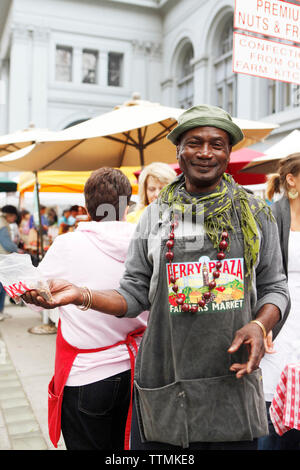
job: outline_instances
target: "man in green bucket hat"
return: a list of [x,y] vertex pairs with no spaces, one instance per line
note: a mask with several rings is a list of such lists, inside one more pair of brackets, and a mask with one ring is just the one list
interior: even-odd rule
[[168,138],[172,143],[176,145],[180,136],[185,132],[191,129],[199,127],[213,127],[221,129],[228,133],[232,147],[244,139],[244,135],[242,131],[233,121],[229,113],[228,113],[221,108],[215,106],[205,105],[199,105],[193,107],[182,113],[178,120],[178,125],[169,133]]
[[[224,449],[229,450],[256,449],[258,437],[269,434],[259,364],[264,352],[265,338],[274,326],[282,324],[289,300],[286,278],[283,273],[280,247],[276,223],[267,205],[235,182],[226,172],[232,146],[243,140],[243,133],[228,113],[214,106],[202,105],[190,108],[181,115],[178,124],[168,137],[175,147],[182,174],[162,190],[157,201],[146,208],[140,220],[128,252],[125,272],[118,289],[113,291],[92,291],[88,296],[84,289],[61,280],[52,280],[50,285],[53,297],[52,302],[45,302],[36,290],[25,295],[25,301],[47,308],[52,308],[70,303],[85,308],[85,299],[89,299],[92,316],[94,310],[120,317],[135,317],[145,310],[150,310],[149,322],[136,358],[134,382],[134,402],[131,433],[131,450],[207,450]],[[193,226],[192,233],[181,230],[187,226]]]

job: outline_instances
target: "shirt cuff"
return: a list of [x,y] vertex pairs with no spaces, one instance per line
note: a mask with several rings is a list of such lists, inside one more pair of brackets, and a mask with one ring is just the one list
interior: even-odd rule
[[271,294],[265,295],[265,296],[257,301],[255,309],[255,316],[262,307],[263,305],[268,304],[272,304],[279,308],[280,312],[280,319],[281,321],[283,317],[288,304],[288,300],[284,296],[280,294],[273,293]]
[[146,308],[145,308],[132,296],[125,290],[121,288],[117,288],[119,289],[115,289],[119,294],[123,296],[126,301],[127,305],[127,311],[124,317],[130,318],[134,318],[144,311],[148,309]]

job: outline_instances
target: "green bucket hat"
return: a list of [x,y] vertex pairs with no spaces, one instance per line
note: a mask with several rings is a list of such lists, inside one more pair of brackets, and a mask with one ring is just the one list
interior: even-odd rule
[[179,136],[185,132],[193,128],[206,126],[219,128],[225,131],[230,135],[232,147],[242,140],[245,136],[239,126],[234,123],[229,113],[218,107],[209,105],[197,105],[199,106],[194,106],[183,112],[178,119],[178,124],[166,137],[175,145],[177,144]]

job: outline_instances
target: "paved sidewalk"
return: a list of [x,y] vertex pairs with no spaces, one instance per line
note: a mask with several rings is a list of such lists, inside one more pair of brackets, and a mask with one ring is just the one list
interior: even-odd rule
[[[24,306],[15,306],[6,301],[5,313],[12,316],[0,322],[0,450],[56,450],[49,439],[48,434],[47,411],[47,387],[53,373],[55,349],[56,334],[42,335],[32,334],[27,331],[34,326],[42,324],[41,315]],[[58,446],[58,450],[65,450],[62,436]]]

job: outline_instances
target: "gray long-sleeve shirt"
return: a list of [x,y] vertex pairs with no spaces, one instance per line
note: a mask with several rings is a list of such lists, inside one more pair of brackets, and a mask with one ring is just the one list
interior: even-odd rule
[[[267,434],[267,423],[260,369],[238,381],[229,368],[232,363],[244,363],[248,356],[247,349],[242,347],[233,356],[227,352],[236,331],[255,317],[262,306],[269,303],[277,305],[283,317],[289,298],[286,277],[283,271],[277,224],[262,211],[256,215],[259,241],[259,255],[251,277],[239,276],[244,288],[240,289],[237,273],[233,284],[223,272],[222,282],[225,286],[223,301],[212,301],[212,305],[194,314],[186,314],[171,303],[172,293],[166,271],[168,267],[165,257],[169,219],[159,224],[157,204],[152,204],[144,211],[129,249],[124,274],[118,290],[125,298],[128,306],[126,317],[134,317],[144,310],[150,310],[149,320],[136,361],[135,374],[135,395],[142,439],[163,442],[188,447],[190,442],[249,440]],[[200,225],[196,225],[197,235],[180,237],[176,231],[173,266],[194,266],[206,257],[210,262],[216,259],[216,251],[207,237],[202,237]],[[230,248],[223,263],[243,262],[243,236],[238,222],[230,233]],[[196,275],[196,282],[187,274],[180,278],[181,294],[188,294],[186,288],[197,292],[202,281]],[[243,300],[234,302],[236,294],[243,296]]]

